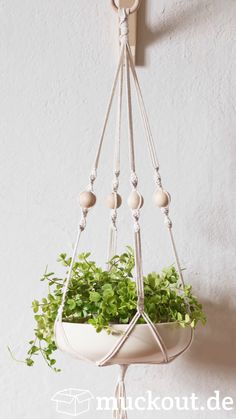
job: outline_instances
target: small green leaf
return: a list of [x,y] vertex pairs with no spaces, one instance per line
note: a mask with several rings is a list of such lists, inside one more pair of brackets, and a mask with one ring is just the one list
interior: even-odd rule
[[91,302],[99,302],[101,300],[101,296],[98,292],[92,291],[94,292],[90,292],[90,297],[89,297]]
[[183,318],[181,313],[179,312],[178,311],[177,318],[179,321],[182,321]]
[[185,322],[188,323],[190,322],[190,317],[188,313],[186,313],[185,316]]
[[33,366],[34,365],[34,361],[32,359],[28,358],[26,358],[26,362],[27,366]]

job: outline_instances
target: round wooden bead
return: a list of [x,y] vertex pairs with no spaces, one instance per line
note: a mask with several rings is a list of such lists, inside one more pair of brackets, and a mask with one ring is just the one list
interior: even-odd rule
[[122,199],[120,195],[114,192],[107,196],[107,200],[106,201],[108,208],[113,209],[119,208],[120,207],[122,203]]
[[128,206],[133,210],[141,208],[143,206],[144,200],[141,194],[140,194],[135,190],[136,191],[132,191],[128,198]]
[[90,208],[95,205],[96,201],[96,197],[94,193],[90,191],[83,191],[80,195],[79,200],[80,206],[83,208]]
[[154,201],[155,205],[159,207],[159,208],[163,208],[167,207],[170,203],[170,197],[169,193],[163,190],[159,190],[155,192],[154,197]]

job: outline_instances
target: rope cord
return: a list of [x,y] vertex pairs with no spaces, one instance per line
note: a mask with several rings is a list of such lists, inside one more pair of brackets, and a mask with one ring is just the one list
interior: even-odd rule
[[[133,76],[134,84],[136,89],[136,93],[141,116],[143,121],[149,152],[151,159],[151,161],[155,171],[155,179],[158,186],[163,189],[162,185],[161,178],[159,171],[159,164],[156,153],[154,142],[152,135],[149,121],[145,105],[137,75],[135,67],[133,61],[131,50],[129,45],[127,45],[128,56],[131,70]],[[176,247],[172,229],[172,222],[169,216],[169,209],[164,207],[163,212],[165,216],[165,224],[167,225],[169,232],[172,247],[179,276],[181,283],[184,288],[184,280],[181,267],[179,258]]]
[[[96,174],[100,157],[102,146],[107,125],[115,93],[116,88],[118,83],[120,71],[122,66],[123,66],[124,56],[125,43],[122,43],[119,60],[109,100],[104,123],[101,136],[99,143],[98,149],[95,160],[94,166],[90,176],[90,190],[93,190],[93,184],[96,178]],[[62,317],[65,304],[66,296],[68,289],[76,257],[80,240],[81,234],[84,230],[86,226],[86,221],[88,210],[86,209],[82,209],[82,217],[80,221],[77,235],[74,247],[71,261],[66,281],[64,286],[61,305],[58,311],[56,322],[59,321],[62,323]]]
[[[122,108],[123,88],[123,68],[124,56],[123,59],[121,67],[120,67],[118,97],[118,106],[117,115],[116,136],[116,140],[114,158],[114,175],[118,177],[120,173],[120,150],[121,130],[121,122]],[[117,190],[116,184],[115,186],[113,182],[113,190]]]
[[[129,150],[129,154],[131,177],[131,183],[135,191],[138,185],[138,179],[135,170],[135,152],[134,141],[133,126],[132,103],[131,95],[130,74],[130,65],[128,47],[128,26],[127,13],[123,8],[120,12],[120,21],[122,26],[122,30],[125,35],[126,44],[125,47],[125,61],[126,83],[127,114],[128,118],[128,130]],[[132,214],[134,222],[134,252],[135,256],[136,278],[137,289],[138,299],[138,305],[137,307],[139,312],[142,312],[144,308],[144,300],[143,277],[142,267],[141,248],[140,228],[139,223],[139,209],[132,211]],[[142,198],[138,192],[140,201],[139,203],[139,207],[141,206],[141,202]]]
[[130,80],[130,68],[128,58],[127,46],[126,44],[125,53],[125,60],[126,80],[126,85],[127,105],[128,126],[129,151],[130,165],[131,172],[135,173],[135,156],[134,145],[133,128],[132,107],[131,91]]
[[179,275],[183,288],[184,288],[185,284],[181,267],[178,254],[177,251],[174,238],[172,229],[170,228],[168,228],[169,233],[172,246],[175,258],[177,268]]
[[[118,64],[115,75],[107,108],[101,135],[97,152],[93,168],[90,175],[90,185],[89,189],[93,192],[93,185],[95,180],[103,143],[106,129],[111,109],[115,93],[116,88],[118,83],[120,71],[123,65],[124,57],[124,43],[121,47],[121,49]],[[75,260],[77,253],[79,243],[81,234],[84,230],[86,226],[86,219],[88,211],[87,209],[82,209],[82,219],[81,219],[74,247],[71,263],[69,269],[67,279],[64,288],[61,305],[58,311],[58,314],[56,320],[62,322],[62,316],[65,303],[66,296],[72,273]],[[114,238],[113,241],[114,244]]]
[[136,275],[138,294],[138,310],[143,313],[144,307],[144,297],[145,299],[144,292],[143,274],[142,265],[142,264],[141,243],[140,229],[137,231],[135,231],[135,257]]
[[159,170],[159,164],[156,153],[154,142],[152,135],[148,117],[144,101],[138,79],[130,47],[131,46],[127,45],[127,49],[129,62],[136,90],[139,107],[142,119],[143,119],[147,142],[152,164],[155,170]]
[[119,60],[112,88],[110,98],[109,100],[104,122],[101,135],[100,137],[99,144],[94,164],[92,171],[94,173],[96,173],[98,168],[101,152],[105,134],[110,113],[115,93],[116,88],[118,83],[118,79],[121,66],[123,65],[124,49],[124,45],[122,45],[121,48]]
[[[120,163],[120,148],[121,118],[123,83],[123,64],[125,61],[126,88],[128,123],[129,156],[131,173],[130,178],[134,190],[138,193],[140,200],[139,206],[136,210],[132,210],[132,215],[134,223],[134,236],[136,279],[138,300],[137,305],[137,312],[127,327],[126,331],[104,358],[96,363],[100,366],[108,365],[110,360],[118,353],[134,329],[141,316],[145,320],[162,353],[164,362],[169,362],[176,357],[169,357],[167,351],[165,344],[157,328],[144,310],[144,289],[142,265],[141,240],[139,220],[142,197],[137,190],[138,180],[135,170],[135,153],[133,129],[132,107],[130,77],[130,70],[133,77],[135,87],[140,111],[144,126],[147,142],[152,164],[155,171],[155,181],[159,188],[163,189],[159,172],[159,164],[157,159],[155,147],[145,106],[128,41],[128,31],[127,12],[123,9],[119,11],[120,19],[120,37],[121,47],[119,59],[106,112],[104,123],[101,134],[94,164],[90,177],[90,190],[92,191],[98,167],[106,129],[116,89],[119,81],[117,124],[117,133],[114,156],[114,170],[113,191],[116,195],[116,205],[111,217],[110,253],[114,252],[116,247],[116,242],[117,192],[119,185]],[[77,357],[87,360],[85,357],[79,355],[77,351],[73,348],[68,340],[63,327],[62,320],[66,297],[80,240],[81,235],[86,226],[87,209],[83,209],[72,257],[68,273],[63,292],[62,301],[55,324],[59,321],[62,327],[65,339],[69,348]],[[172,223],[169,217],[169,208],[164,208],[163,211],[165,219],[165,223],[168,228],[177,266],[181,280],[184,286],[182,273],[172,231]],[[125,395],[124,378],[127,366],[121,366],[122,377],[118,381],[116,394],[118,396]],[[119,403],[115,419],[126,419],[126,413]],[[190,338],[192,342],[193,331]]]
[[79,224],[78,231],[74,247],[70,265],[66,281],[64,287],[61,304],[57,315],[56,322],[58,321],[62,322],[62,317],[65,304],[65,302],[66,296],[70,281],[73,270],[73,268],[77,254],[79,244],[82,232],[83,232],[86,227],[86,220],[88,212],[88,210],[86,209],[82,209],[82,216]]
[[119,77],[118,100],[117,118],[116,131],[116,138],[114,156],[114,164],[113,162],[114,170],[114,176],[112,184],[112,191],[114,198],[115,203],[114,207],[111,211],[111,224],[109,228],[110,232],[109,234],[108,255],[108,269],[110,269],[110,266],[109,262],[116,253],[117,243],[117,227],[116,223],[117,219],[117,192],[119,187],[120,165],[120,152],[121,130],[121,122],[122,108],[123,86],[123,61],[120,70]]
[[120,369],[120,373],[118,379],[115,394],[117,404],[113,412],[113,419],[127,419],[126,402],[126,394],[125,383],[124,381],[125,377],[128,367],[127,365],[119,365]]
[[[139,220],[139,210],[141,206],[141,195],[139,194],[140,201],[137,210],[133,210],[132,214],[134,221],[134,241],[135,247],[134,251],[135,255],[136,279],[138,301],[137,304],[137,312],[129,324],[124,334],[117,342],[110,352],[102,359],[98,363],[99,366],[107,365],[112,358],[118,353],[134,329],[140,317],[143,317],[150,329],[163,355],[164,362],[168,362],[168,356],[166,347],[158,331],[148,316],[144,311],[144,290],[142,266],[141,243]],[[123,8],[120,12],[120,17],[122,38],[122,42],[125,42],[125,53],[126,75],[127,104],[128,118],[129,151],[130,157],[131,183],[136,191],[138,180],[135,171],[135,154],[134,150],[133,127],[132,114],[131,95],[130,78],[129,73],[130,67],[127,53],[128,37],[128,31],[127,14]]]

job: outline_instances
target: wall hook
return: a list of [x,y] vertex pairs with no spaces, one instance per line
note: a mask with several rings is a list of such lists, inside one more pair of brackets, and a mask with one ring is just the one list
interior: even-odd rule
[[119,7],[120,8],[128,9],[129,13],[128,19],[129,27],[129,42],[134,62],[135,63],[136,50],[137,38],[137,12],[139,7],[141,3],[141,0],[111,0],[112,4],[116,11]]

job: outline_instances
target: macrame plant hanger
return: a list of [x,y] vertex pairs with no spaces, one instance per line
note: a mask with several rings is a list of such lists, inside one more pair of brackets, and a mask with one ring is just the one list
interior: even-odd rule
[[[72,355],[82,360],[91,362],[91,360],[79,352],[69,340],[63,324],[63,313],[73,268],[78,252],[78,248],[81,236],[85,229],[88,214],[90,209],[96,202],[96,197],[94,193],[94,185],[96,178],[107,125],[116,91],[118,91],[118,102],[117,121],[112,188],[111,194],[108,198],[108,204],[111,209],[110,220],[110,227],[108,249],[108,261],[116,252],[117,230],[117,211],[121,203],[121,197],[118,193],[119,186],[120,162],[121,117],[124,83],[126,92],[128,128],[130,175],[131,193],[128,200],[133,222],[135,264],[135,278],[137,290],[137,311],[124,333],[117,339],[116,343],[104,357],[96,362],[98,366],[106,366],[115,363],[114,359],[131,335],[141,317],[145,320],[162,356],[162,363],[168,363],[187,350],[192,343],[193,335],[192,328],[187,345],[175,356],[170,356],[165,343],[156,325],[150,319],[144,308],[145,301],[142,264],[141,239],[139,219],[141,209],[143,205],[143,198],[138,189],[138,178],[136,172],[132,109],[131,86],[131,75],[133,80],[139,108],[151,161],[154,170],[155,196],[156,205],[160,208],[164,216],[164,221],[168,231],[177,269],[183,287],[184,281],[172,229],[172,222],[169,215],[170,194],[163,188],[159,169],[159,165],[148,118],[134,63],[128,38],[128,14],[134,10],[128,9],[119,9],[120,47],[120,54],[113,84],[106,112],[103,126],[94,163],[90,175],[87,190],[81,193],[80,198],[81,211],[82,215],[78,226],[78,230],[70,266],[64,288],[61,305],[59,309],[54,329],[57,346],[65,348]],[[127,414],[125,407],[125,400],[126,396],[124,378],[129,364],[121,364],[119,377],[115,393],[117,405],[113,413],[113,419],[127,419]],[[60,342],[63,338],[63,346]],[[150,363],[156,363],[153,359]]]

